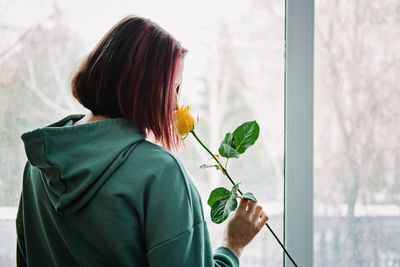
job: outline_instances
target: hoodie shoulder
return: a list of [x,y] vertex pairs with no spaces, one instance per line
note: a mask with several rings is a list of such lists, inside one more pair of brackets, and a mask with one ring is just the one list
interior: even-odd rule
[[164,165],[164,164],[169,165],[178,165],[180,168],[181,166],[179,159],[173,154],[164,148],[151,142],[145,140],[145,141],[142,142],[136,147],[134,155],[135,154],[139,156],[134,156],[135,160],[144,161],[148,161],[153,163],[153,167]]
[[144,141],[138,144],[129,160],[128,167],[132,169],[132,173],[135,173],[137,179],[144,179],[145,188],[156,185],[157,187],[161,187],[165,186],[169,187],[180,188],[181,192],[186,191],[188,198],[193,193],[191,188],[192,184],[191,180],[183,165],[176,156],[164,148],[148,141]]
[[132,181],[131,191],[135,190],[134,197],[144,202],[136,206],[143,207],[144,220],[143,223],[146,243],[149,248],[153,248],[168,241],[181,234],[187,231],[192,231],[194,226],[204,221],[203,211],[200,196],[185,168],[177,157],[162,147],[147,141],[144,141],[138,145],[134,152],[129,165],[131,169]]

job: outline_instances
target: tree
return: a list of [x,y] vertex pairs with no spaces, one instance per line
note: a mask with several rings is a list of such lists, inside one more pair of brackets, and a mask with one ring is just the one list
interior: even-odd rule
[[71,71],[75,69],[81,52],[81,45],[78,39],[69,32],[68,28],[64,25],[61,13],[55,5],[53,17],[54,28],[46,28],[39,24],[32,26],[19,42],[17,48],[13,49],[12,53],[8,53],[2,58],[0,82],[1,110],[2,116],[0,122],[0,133],[2,137],[0,144],[0,161],[3,166],[0,170],[0,205],[13,206],[18,205],[22,179],[22,172],[26,159],[20,135],[24,132],[43,126],[59,119],[67,114],[74,113],[82,109],[76,101],[74,101],[70,92],[68,82]]
[[397,84],[397,71],[400,67],[400,55],[397,48],[400,44],[399,3],[395,1],[385,1],[377,3],[356,0],[348,2],[337,0],[319,2],[316,9],[316,62],[315,67],[316,109],[316,185],[317,191],[316,198],[322,203],[328,204],[333,202],[337,205],[345,203],[347,210],[345,225],[346,237],[343,244],[347,251],[342,251],[345,258],[337,265],[361,266],[368,257],[365,253],[371,240],[364,240],[361,225],[355,213],[357,204],[381,204],[397,202],[395,195],[387,189],[395,185],[394,181],[400,177],[393,177],[392,168],[399,168],[393,160],[399,156],[400,148],[396,138],[400,133],[398,122],[400,95]]

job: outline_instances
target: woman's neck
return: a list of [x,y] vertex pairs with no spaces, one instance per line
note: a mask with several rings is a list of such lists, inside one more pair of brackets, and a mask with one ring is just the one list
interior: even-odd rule
[[100,120],[108,119],[111,117],[99,115],[95,115],[91,112],[90,112],[86,115],[80,120],[73,123],[73,125],[76,125],[88,123]]

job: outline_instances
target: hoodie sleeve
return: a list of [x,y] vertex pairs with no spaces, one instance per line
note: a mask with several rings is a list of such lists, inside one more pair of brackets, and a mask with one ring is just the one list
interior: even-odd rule
[[151,249],[148,253],[147,256],[151,267],[166,266],[180,266],[203,267],[239,267],[239,259],[233,251],[226,247],[218,247],[216,251],[212,256],[211,247],[208,237],[207,227],[205,222],[196,225],[190,230],[184,232],[178,236],[164,242]]
[[[26,258],[25,245],[24,229],[23,210],[24,210],[23,203],[23,188],[22,190],[17,215],[16,221],[17,243],[16,251],[17,257],[17,266],[19,267],[23,267],[27,266]],[[23,180],[25,180],[28,174],[30,166],[28,162],[27,162],[25,166],[23,176]]]
[[145,242],[147,247],[147,258],[151,267],[166,266],[217,267],[239,267],[239,259],[233,251],[226,247],[219,247],[213,255],[208,230],[205,221],[200,197],[197,190],[182,166],[177,159],[171,156],[166,164],[159,164],[158,173],[153,175],[151,183],[146,190],[145,201],[145,207],[146,213],[144,227]]
[[23,218],[23,208],[22,195],[21,197],[18,210],[16,222],[17,240],[17,266],[19,267],[23,267],[27,266],[26,260],[25,247],[25,241],[23,231],[23,223],[24,225]]

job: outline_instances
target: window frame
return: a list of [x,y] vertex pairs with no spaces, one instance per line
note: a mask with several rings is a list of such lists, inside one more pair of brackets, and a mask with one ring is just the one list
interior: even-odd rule
[[[284,242],[286,247],[299,266],[313,266],[313,95],[314,51],[314,0],[286,0],[285,7],[285,112],[284,165]],[[289,258],[284,255],[284,266],[293,266]]]

